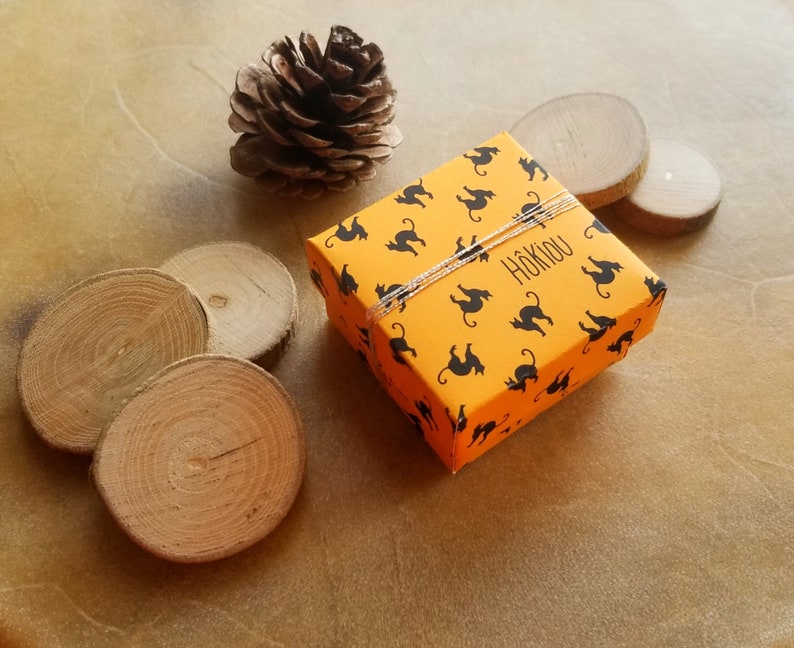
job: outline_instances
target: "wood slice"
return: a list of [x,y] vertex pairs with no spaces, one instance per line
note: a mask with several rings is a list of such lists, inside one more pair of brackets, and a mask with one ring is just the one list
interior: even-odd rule
[[555,178],[586,207],[591,210],[617,201],[630,193],[642,177],[647,162],[649,145],[646,124],[634,106],[624,99],[610,94],[586,93],[560,97],[539,106],[523,117],[510,131],[511,135]]
[[648,169],[635,189],[624,199],[615,204],[615,211],[625,220],[637,228],[656,235],[671,236],[686,234],[701,228],[711,221],[722,199],[723,185],[719,171],[710,159],[700,151],[683,142],[661,139],[651,140]]
[[207,311],[210,329],[209,351],[253,360],[265,367],[270,367],[279,359],[292,337],[297,317],[297,293],[293,279],[286,267],[272,255],[252,245],[240,242],[219,242],[187,249],[168,259],[160,268],[183,280],[197,292]]
[[204,562],[229,556],[261,540],[285,517],[299,490],[305,466],[305,444],[302,424],[293,402],[277,380],[261,368],[243,359],[214,355],[200,355],[175,363],[153,378],[121,408],[100,437],[92,468],[93,481],[114,518],[135,542],[160,557],[179,562]]
[[18,388],[22,405],[36,431],[48,444],[64,450],[86,454],[93,452],[100,431],[120,404],[148,378],[176,360],[206,351],[208,328],[202,307],[188,286],[173,277],[154,269],[125,269],[94,276],[72,287],[56,298],[37,320],[22,346],[17,373]]

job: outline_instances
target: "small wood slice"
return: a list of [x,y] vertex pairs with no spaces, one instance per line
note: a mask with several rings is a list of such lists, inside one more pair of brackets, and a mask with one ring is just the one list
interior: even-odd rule
[[511,135],[556,179],[587,208],[591,210],[617,201],[630,193],[642,177],[647,161],[649,145],[646,126],[640,114],[633,105],[624,99],[613,95],[597,93],[586,93],[560,97],[539,106],[523,117],[510,131]]
[[35,429],[48,444],[64,450],[85,454],[93,452],[99,433],[121,403],[147,379],[176,360],[205,351],[208,337],[206,317],[199,302],[187,285],[156,269],[124,269],[97,275],[72,287],[57,297],[36,321],[22,347],[17,372],[18,388],[22,405]]
[[651,141],[649,163],[645,175],[637,186],[626,198],[615,204],[615,211],[625,220],[637,228],[656,235],[671,236],[686,234],[701,228],[711,221],[721,201],[723,189],[720,173],[711,160],[698,150],[685,143],[671,140],[656,139]]
[[303,427],[294,404],[275,378],[259,367],[243,359],[214,355],[201,355],[175,363],[148,382],[133,398],[129,399],[101,435],[92,467],[93,481],[114,518],[134,541],[159,557],[178,562],[204,562],[229,556],[261,540],[285,517],[299,490],[305,466],[305,447]]
[[297,316],[297,293],[293,279],[286,267],[272,255],[252,245],[240,242],[219,242],[187,249],[168,259],[161,267],[165,271],[183,280],[197,292],[208,313],[210,332],[209,351],[253,360],[265,367],[270,367],[278,360],[292,337]]

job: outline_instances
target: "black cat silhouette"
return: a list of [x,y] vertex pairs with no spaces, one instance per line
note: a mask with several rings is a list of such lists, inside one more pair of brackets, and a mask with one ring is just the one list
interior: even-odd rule
[[646,305],[649,307],[654,304],[657,300],[661,302],[663,300],[667,290],[667,286],[662,279],[655,280],[651,277],[645,277],[644,282],[652,297],[651,301]]
[[422,435],[424,438],[424,433],[421,422],[419,416],[413,413],[409,412],[405,412],[405,413],[413,425]]
[[450,358],[448,365],[439,372],[437,379],[440,384],[446,384],[447,380],[442,378],[445,371],[449,370],[454,374],[458,376],[465,376],[474,371],[475,375],[484,373],[485,368],[478,357],[471,351],[472,343],[468,343],[466,347],[465,354],[463,360],[456,355],[456,345],[452,345],[449,352]]
[[524,394],[527,380],[531,380],[536,383],[538,379],[538,372],[536,366],[536,359],[534,354],[530,349],[524,348],[521,355],[532,354],[532,359],[530,364],[522,364],[517,367],[514,372],[514,377],[509,377],[505,383],[509,390],[519,390]]
[[536,171],[540,172],[543,176],[542,180],[544,181],[548,179],[549,175],[541,165],[534,159],[530,161],[526,158],[523,157],[519,159],[519,163],[523,169],[529,176],[529,181],[533,182]]
[[537,403],[544,393],[551,395],[559,391],[563,397],[566,392],[572,385],[570,385],[570,375],[574,368],[571,368],[566,371],[559,372],[553,381],[547,387],[542,390],[534,397],[533,401]]
[[316,262],[313,262],[310,271],[310,278],[314,284],[323,296],[327,297],[329,294],[327,289],[324,283],[320,269]]
[[341,221],[338,225],[336,231],[327,238],[324,245],[328,248],[333,247],[332,239],[336,238],[344,242],[349,242],[356,239],[367,240],[368,234],[362,225],[358,221],[358,217],[354,216],[348,229]]
[[414,222],[409,218],[405,218],[401,220],[405,224],[410,225],[410,229],[405,229],[398,232],[394,235],[394,241],[390,241],[386,243],[386,247],[390,250],[402,252],[409,252],[416,256],[419,254],[410,243],[419,243],[422,247],[426,247],[426,242],[416,234]]
[[552,327],[554,323],[552,318],[546,315],[541,308],[539,296],[533,291],[528,291],[525,297],[533,297],[537,303],[525,306],[519,311],[518,318],[514,318],[511,323],[514,328],[523,330],[540,332],[541,336],[545,337],[546,333],[534,320],[541,319],[547,322]]
[[473,162],[475,173],[480,176],[484,176],[488,173],[484,171],[480,172],[478,166],[484,166],[490,163],[495,155],[500,152],[498,148],[494,147],[478,147],[472,150],[477,154],[475,155],[464,154],[463,157]]
[[[607,346],[608,351],[613,352],[621,356],[625,356],[628,351],[629,346],[633,343],[633,336],[641,322],[641,318],[636,318],[633,329],[623,332],[614,342]],[[623,347],[624,343],[626,347],[624,351]]]
[[347,270],[349,264],[344,264],[342,268],[341,273],[337,274],[334,268],[332,269],[332,273],[336,282],[343,303],[346,303],[344,297],[357,292],[359,285],[351,274]]
[[465,246],[463,243],[463,238],[461,235],[456,241],[456,249],[453,255],[455,255],[469,248],[460,258],[469,262],[474,260],[478,257],[481,262],[487,262],[489,258],[488,253],[483,251],[483,247],[477,243],[476,235],[473,235],[469,246]]
[[448,406],[444,409],[452,425],[453,434],[464,431],[466,429],[468,421],[465,412],[465,404],[461,404],[456,418],[453,417]]
[[614,281],[616,274],[622,270],[623,266],[619,263],[606,260],[597,260],[590,256],[588,256],[589,262],[599,269],[595,271],[589,270],[583,264],[581,267],[582,271],[590,276],[596,284],[596,290],[600,297],[607,299],[612,295],[609,292],[605,293],[601,293],[601,287]]
[[472,212],[484,209],[487,205],[489,200],[495,197],[494,191],[478,189],[470,189],[465,186],[463,188],[472,198],[464,198],[458,195],[456,197],[458,201],[466,205],[470,219],[475,222],[480,222],[481,218],[473,216]]
[[399,307],[398,312],[403,312],[406,306],[405,299],[409,295],[409,291],[401,284],[392,284],[386,288],[384,284],[378,283],[375,288],[376,293],[381,300],[388,295],[390,295],[390,299],[386,302],[385,307],[387,308],[396,301],[400,304]]
[[585,238],[592,239],[594,234],[588,230],[592,230],[591,229],[601,233],[608,234],[610,233],[610,230],[605,226],[597,219],[594,219],[592,224],[585,228],[584,233]]
[[535,199],[522,206],[518,213],[514,215],[514,219],[522,222],[538,224],[545,229],[545,225],[543,221],[547,218],[548,214],[538,207],[541,203],[540,197],[535,191],[528,191],[527,196]]
[[431,200],[433,199],[433,194],[427,191],[423,186],[421,178],[417,183],[405,187],[402,194],[395,197],[397,203],[409,205],[418,205],[424,208],[426,207],[425,203],[418,196],[424,196]]
[[463,320],[466,325],[470,327],[476,327],[476,322],[467,320],[467,315],[473,314],[478,312],[484,307],[484,301],[492,297],[492,294],[487,290],[475,288],[465,288],[460,284],[457,285],[458,290],[466,296],[466,299],[458,299],[451,293],[450,298],[453,303],[459,306],[463,314]]
[[363,349],[359,348],[356,351],[356,352],[360,360],[369,366],[371,366],[369,360],[369,359],[366,353]]
[[361,358],[369,364],[369,358],[367,357],[371,349],[370,344],[370,329],[366,327],[356,324],[355,327],[359,336],[359,343],[357,347],[357,351]]
[[586,310],[586,314],[589,318],[598,328],[587,327],[584,322],[579,321],[579,328],[590,336],[583,349],[581,353],[585,354],[589,352],[589,345],[604,336],[608,329],[612,328],[616,323],[616,319],[606,316],[593,315],[589,310]]
[[439,429],[434,419],[431,406],[428,402],[421,400],[413,402],[419,414],[427,423],[431,429]]
[[356,324],[356,329],[359,331],[360,341],[364,346],[369,347],[370,339],[370,331],[367,327],[363,327]]
[[482,445],[486,440],[488,436],[492,431],[506,422],[509,417],[509,413],[506,413],[500,422],[492,420],[477,425],[473,432],[471,441],[467,447],[470,447],[480,438],[478,445]]
[[399,322],[393,322],[391,328],[394,330],[400,329],[400,335],[397,337],[389,339],[389,344],[396,362],[405,365],[407,364],[401,354],[408,353],[413,357],[417,357],[417,351],[409,345],[405,338],[405,327]]

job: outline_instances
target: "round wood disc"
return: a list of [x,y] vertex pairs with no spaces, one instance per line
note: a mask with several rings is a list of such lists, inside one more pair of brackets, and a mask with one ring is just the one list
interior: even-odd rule
[[630,224],[649,233],[665,236],[674,236],[692,232],[706,225],[713,217],[722,198],[723,186],[719,171],[709,158],[693,147],[683,142],[661,139],[651,140],[649,162],[646,173],[635,189],[624,199],[615,205],[615,211]]
[[92,468],[93,481],[114,518],[135,542],[160,557],[179,562],[204,562],[229,556],[261,540],[285,517],[299,490],[306,462],[303,426],[293,402],[275,378],[261,368],[243,359],[214,355],[200,355],[177,362],[152,379],[122,407],[100,437]]
[[176,360],[205,351],[208,337],[206,317],[200,304],[187,285],[156,269],[124,269],[97,275],[71,287],[55,299],[36,321],[22,347],[17,372],[18,388],[22,405],[35,429],[48,444],[64,450],[86,454],[93,452],[100,431],[120,404],[148,378]]
[[183,280],[197,292],[208,313],[210,332],[209,350],[215,353],[231,355],[257,361],[265,367],[272,366],[280,357],[292,336],[297,316],[297,293],[293,279],[286,267],[272,255],[252,245],[240,242],[219,242],[187,249],[168,259],[161,267],[165,271]]
[[560,97],[539,106],[523,117],[510,131],[511,135],[555,178],[589,210],[615,202],[630,193],[642,177],[647,161],[649,145],[646,124],[635,107],[623,98],[608,94],[586,93]]

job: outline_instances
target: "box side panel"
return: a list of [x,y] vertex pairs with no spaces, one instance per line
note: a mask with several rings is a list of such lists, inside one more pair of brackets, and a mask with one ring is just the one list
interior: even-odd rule
[[326,249],[323,242],[327,233],[306,241],[306,251],[310,276],[316,288],[324,299],[326,310],[329,320],[347,341],[368,364],[372,361],[369,356],[368,332],[365,322],[366,306],[358,296],[360,288],[358,281],[349,269],[347,263],[343,263]]
[[458,408],[453,409],[425,379],[417,369],[416,362],[418,352],[415,345],[422,340],[421,332],[404,324],[404,319],[396,312],[394,318],[381,320],[371,327],[372,356],[370,365],[387,392],[403,411],[411,422],[421,430],[423,437],[450,470],[454,469],[454,456],[453,447],[459,412]]
[[492,418],[473,421],[468,430],[461,433],[454,454],[456,470],[471,462],[527,424],[538,415],[587,383],[613,364],[625,358],[631,346],[651,332],[657,319],[665,293],[657,289],[661,282],[656,278],[655,293],[638,301],[617,317],[602,321],[600,327],[593,326],[590,333],[579,337],[567,351],[549,362],[536,366],[531,355],[516,371],[505,390],[495,395],[493,402],[481,410],[500,413]]
[[353,246],[345,247],[334,239],[338,226],[307,241],[306,250],[312,281],[324,299],[329,319],[350,345],[367,364],[392,399],[409,419],[421,432],[424,438],[449,469],[453,469],[453,445],[457,414],[451,412],[432,390],[426,389],[422,380],[412,368],[412,334],[406,331],[400,320],[402,309],[395,310],[396,321],[367,322],[367,309],[379,299],[378,288],[381,284],[371,279],[371,260],[352,252]]

